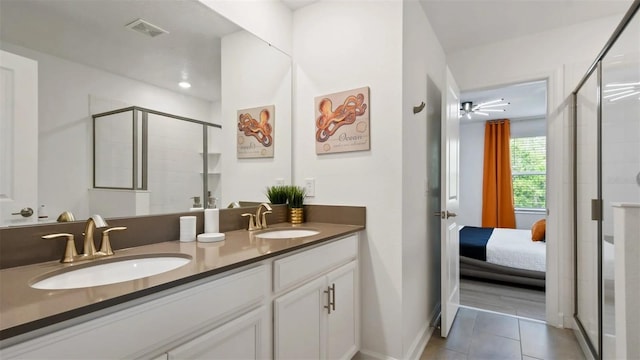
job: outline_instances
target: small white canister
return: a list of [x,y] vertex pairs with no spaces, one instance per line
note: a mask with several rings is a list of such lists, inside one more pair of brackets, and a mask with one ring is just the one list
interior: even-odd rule
[[190,242],[196,240],[196,226],[197,220],[196,216],[180,216],[180,242]]

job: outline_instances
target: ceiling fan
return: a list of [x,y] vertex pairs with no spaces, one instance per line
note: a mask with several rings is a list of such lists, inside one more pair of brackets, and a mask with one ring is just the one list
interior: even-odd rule
[[462,113],[461,116],[465,116],[469,119],[471,119],[471,114],[477,114],[485,116],[489,116],[489,112],[503,112],[507,109],[501,108],[510,104],[509,102],[504,102],[504,98],[494,100],[485,102],[475,105],[471,101],[461,102],[461,109]]

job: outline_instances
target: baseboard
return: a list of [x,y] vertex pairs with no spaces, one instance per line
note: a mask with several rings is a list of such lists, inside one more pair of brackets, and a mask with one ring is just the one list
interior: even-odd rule
[[419,360],[421,355],[433,333],[434,329],[429,323],[426,323],[419,333],[413,342],[407,353],[406,359],[415,360]]
[[365,350],[361,349],[358,353],[354,358],[354,359],[361,360],[398,360],[398,359],[378,353],[373,351]]

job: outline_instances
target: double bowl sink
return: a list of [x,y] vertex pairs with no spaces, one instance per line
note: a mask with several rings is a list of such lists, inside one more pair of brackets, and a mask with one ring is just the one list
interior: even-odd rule
[[[35,279],[30,285],[33,288],[47,290],[57,290],[82,288],[105,285],[134,280],[156,275],[176,269],[189,263],[193,258],[187,254],[176,253],[172,254],[157,254],[141,255],[109,259],[97,262],[91,262],[51,272]],[[320,232],[312,229],[288,229],[274,228],[255,234],[255,237],[269,240],[298,238],[316,235]]]

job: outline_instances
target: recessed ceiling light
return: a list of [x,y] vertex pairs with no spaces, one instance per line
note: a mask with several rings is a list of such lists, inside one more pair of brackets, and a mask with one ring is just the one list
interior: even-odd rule
[[187,89],[191,87],[191,84],[189,82],[185,81],[182,81],[178,83],[179,86],[185,89]]

